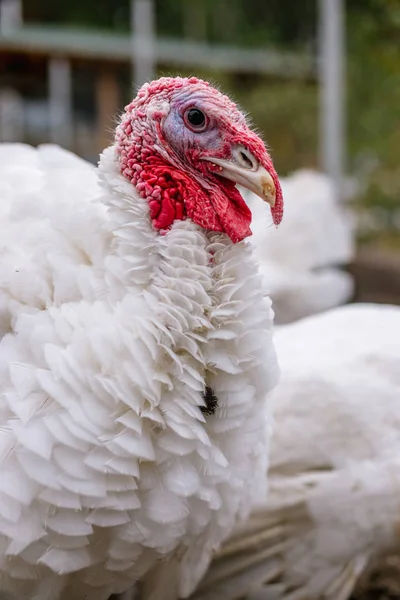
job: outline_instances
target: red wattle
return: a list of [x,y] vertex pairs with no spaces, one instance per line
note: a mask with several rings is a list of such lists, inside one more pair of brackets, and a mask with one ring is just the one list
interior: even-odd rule
[[221,178],[217,189],[212,196],[212,204],[214,209],[218,216],[224,231],[228,234],[232,241],[236,243],[241,241],[252,234],[250,227],[252,218],[252,214],[249,208],[243,199],[240,193],[231,181]]
[[156,154],[142,153],[137,158],[138,143],[134,144],[126,137],[120,136],[119,152],[121,171],[136,187],[142,197],[149,199],[150,217],[155,228],[161,230],[167,230],[175,220],[182,220],[188,217],[205,229],[227,233],[233,242],[238,242],[250,235],[251,212],[233,184],[227,180],[219,178],[210,194],[188,175],[166,163]]

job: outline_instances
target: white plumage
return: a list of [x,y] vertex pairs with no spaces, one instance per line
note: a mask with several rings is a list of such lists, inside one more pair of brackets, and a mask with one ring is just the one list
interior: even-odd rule
[[310,170],[302,170],[280,179],[285,199],[285,216],[279,230],[271,225],[271,217],[266,209],[251,192],[246,191],[242,192],[253,212],[253,234],[251,241],[255,247],[255,255],[259,261],[268,291],[273,303],[276,323],[283,324],[332,308],[349,300],[353,291],[353,284],[351,276],[340,268],[352,260],[354,249],[354,235],[352,218],[347,208],[337,202],[332,182],[326,175]]
[[[98,170],[55,146],[1,145],[0,150],[0,508],[0,591],[18,600],[100,600],[128,588],[162,557],[180,561],[179,594],[186,596],[206,569],[212,551],[240,517],[247,514],[252,498],[265,496],[265,482],[255,474],[266,470],[268,421],[260,418],[265,411],[265,399],[278,374],[271,338],[271,309],[260,282],[248,243],[233,244],[226,234],[206,231],[189,220],[176,222],[165,236],[152,229],[146,201],[139,197],[134,187],[119,173],[114,147],[104,152]],[[205,418],[200,411],[205,384],[216,392],[220,403],[216,414]]]
[[263,505],[258,502],[250,519],[236,531],[217,556],[194,598],[198,600],[239,600],[346,600],[351,594],[360,575],[386,553],[399,548],[400,478],[400,308],[380,305],[350,305],[279,328],[276,333],[275,342],[282,373],[280,383],[272,394],[275,422],[271,446],[268,501]]

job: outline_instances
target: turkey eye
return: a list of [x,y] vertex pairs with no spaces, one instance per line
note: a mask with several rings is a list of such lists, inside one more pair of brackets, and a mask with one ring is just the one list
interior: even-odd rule
[[185,119],[192,129],[198,131],[204,131],[206,124],[206,117],[204,113],[200,110],[196,108],[190,108],[185,114]]
[[189,123],[196,127],[201,126],[205,123],[205,115],[200,110],[196,109],[190,109],[187,116],[188,118]]

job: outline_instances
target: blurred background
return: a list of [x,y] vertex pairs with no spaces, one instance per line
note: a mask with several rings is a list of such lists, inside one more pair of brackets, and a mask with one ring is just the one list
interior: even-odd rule
[[[99,151],[111,142],[116,116],[134,94],[134,86],[153,76],[195,74],[217,84],[233,96],[250,115],[271,148],[278,172],[283,176],[306,168],[327,173],[335,200],[352,220],[357,249],[341,260],[356,282],[350,297],[359,300],[400,303],[400,0],[179,0],[71,0],[62,3],[51,0],[0,0],[0,140],[31,143],[55,142],[96,163]],[[300,207],[308,188],[291,185]],[[330,216],[320,226],[329,230]]]

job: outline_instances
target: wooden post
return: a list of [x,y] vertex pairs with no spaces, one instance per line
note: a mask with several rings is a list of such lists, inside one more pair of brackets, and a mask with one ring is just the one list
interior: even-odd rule
[[207,34],[207,7],[205,3],[201,1],[188,2],[188,0],[182,0],[183,29],[185,38],[192,39],[199,41],[205,41]]
[[222,43],[226,42],[230,44],[235,43],[238,29],[240,26],[240,15],[238,11],[238,5],[229,1],[231,0],[218,0],[213,8],[212,13],[213,23],[212,23],[215,34],[218,36]]
[[24,106],[22,97],[16,90],[9,88],[0,90],[0,141],[5,142],[22,142],[24,135]]
[[101,151],[111,143],[113,138],[116,122],[120,108],[120,92],[117,79],[115,73],[108,69],[102,68],[98,76],[96,87],[97,123],[97,150]]
[[134,83],[138,88],[145,82],[154,79],[156,70],[155,45],[155,19],[154,0],[131,0],[131,18],[133,75]]
[[70,62],[66,59],[53,57],[49,59],[48,70],[49,110],[50,134],[51,141],[71,150],[74,139],[73,132],[72,97],[72,82]]
[[344,77],[344,0],[319,0],[319,74],[320,96],[320,161],[322,169],[331,177],[334,182],[339,199],[343,197],[343,182],[345,159],[345,122],[344,99],[345,94]]
[[0,0],[0,34],[6,34],[16,29],[22,25],[22,0]]

